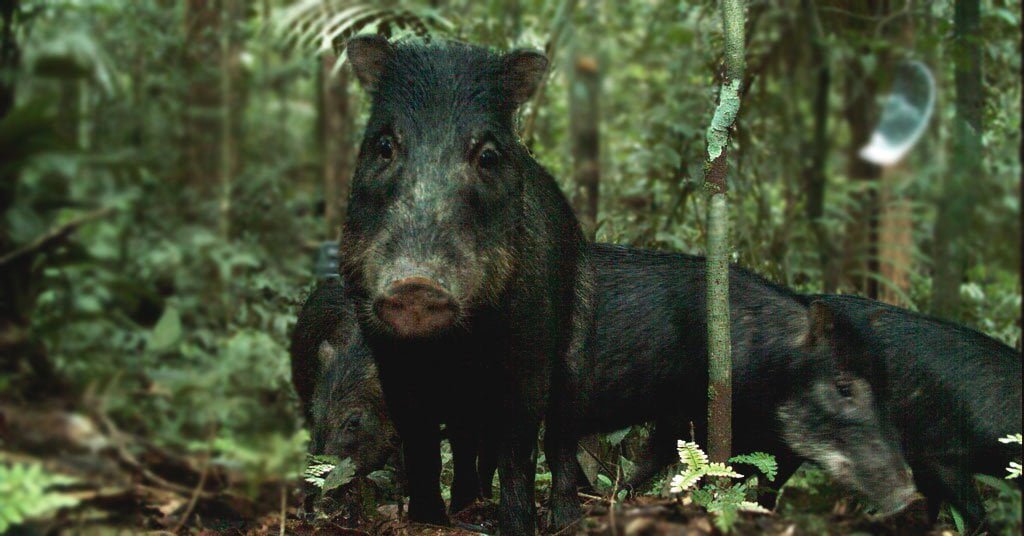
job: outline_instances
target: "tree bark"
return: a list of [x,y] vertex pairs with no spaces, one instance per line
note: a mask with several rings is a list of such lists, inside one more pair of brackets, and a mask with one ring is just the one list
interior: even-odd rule
[[574,45],[573,65],[569,88],[570,125],[575,189],[572,201],[574,209],[586,236],[592,241],[595,239],[598,219],[598,204],[600,173],[600,76],[598,59],[593,55],[579,52],[581,47]]
[[729,217],[727,173],[728,168],[727,153],[730,134],[740,107],[740,94],[745,67],[744,46],[745,4],[744,0],[722,0],[721,5],[725,46],[725,75],[721,83],[719,102],[707,134],[707,154],[705,164],[705,188],[709,197],[707,260],[707,305],[709,380],[708,450],[711,461],[726,462],[731,454],[732,393],[732,374],[729,296]]
[[219,179],[222,175],[220,138],[222,130],[221,115],[222,105],[221,94],[222,82],[219,76],[222,56],[220,34],[222,27],[221,0],[186,0],[184,17],[185,31],[185,42],[183,54],[183,72],[188,73],[184,112],[184,136],[182,143],[180,172],[182,181],[195,188],[201,194],[214,192]]
[[[551,27],[551,33],[545,47],[545,53],[551,63],[555,60],[562,34],[572,17],[578,0],[563,0],[557,11]],[[536,91],[528,114],[521,127],[521,138],[527,147],[533,147],[535,132],[535,124],[538,116],[539,110],[543,104],[545,89],[548,77],[546,76]]]
[[934,265],[931,312],[936,315],[956,319],[960,304],[960,287],[968,260],[965,239],[969,232],[972,207],[977,196],[971,183],[981,176],[983,89],[981,76],[983,60],[980,31],[980,4],[978,0],[964,0],[954,3],[954,41],[953,52],[955,68],[955,114],[953,134],[953,160],[950,172],[946,177],[942,195],[939,201],[935,228],[933,257]]
[[19,0],[8,0],[0,4],[0,19],[3,25],[0,29],[0,119],[4,118],[13,109],[15,93],[15,73],[20,63],[20,48],[16,40],[15,27],[17,14],[19,13]]
[[[878,201],[875,187],[866,187],[852,195],[850,223],[846,225],[842,236],[834,240],[841,242],[841,253],[836,260],[834,279],[837,288],[847,292],[853,291],[873,298],[877,297],[877,281],[870,275],[878,273],[877,253],[878,215]],[[850,180],[866,183],[878,181],[882,171],[878,166],[860,158],[859,150],[869,139],[875,125],[877,84],[875,79],[876,72],[866,72],[860,58],[870,52],[866,46],[860,46],[841,71],[845,75],[843,112],[849,133],[849,144],[846,148],[847,174]],[[875,31],[877,22],[890,14],[890,6],[888,0],[855,0],[847,2],[830,2],[845,13],[834,15],[839,18],[837,26],[848,34],[862,35]],[[884,57],[879,63],[884,64]]]
[[[58,375],[44,345],[32,332],[32,314],[39,296],[43,289],[39,283],[42,267],[37,261],[43,247],[62,240],[64,236],[56,236],[50,241],[40,242],[38,247],[19,247],[11,236],[7,223],[9,211],[14,202],[21,169],[17,162],[4,162],[0,167],[0,373],[13,377],[13,387],[8,394],[12,397],[22,395],[37,396],[41,393],[52,395],[65,391],[67,385]],[[15,110],[18,71],[21,66],[21,49],[17,39],[21,13],[19,0],[0,1],[0,108],[0,124]],[[10,147],[0,147],[0,156],[14,150]],[[59,130],[59,125],[54,125],[54,130]]]
[[910,305],[907,299],[910,288],[910,272],[912,267],[914,246],[912,232],[913,227],[912,208],[909,202],[900,192],[900,186],[907,172],[903,166],[888,166],[882,171],[878,201],[879,206],[878,241],[879,273],[883,283],[878,289],[878,300],[900,306]]
[[827,180],[826,165],[830,147],[828,131],[829,105],[829,94],[831,90],[831,73],[830,60],[821,23],[814,0],[800,0],[806,27],[810,28],[809,36],[811,43],[811,60],[816,82],[812,105],[813,113],[813,138],[810,143],[811,149],[811,159],[803,174],[806,197],[805,213],[814,233],[822,276],[823,292],[834,293],[838,285],[836,269],[831,262],[835,254],[833,243],[822,221],[824,210]]
[[332,76],[332,69],[337,57],[329,54],[320,59],[320,122],[319,143],[321,150],[321,167],[324,184],[324,207],[327,238],[333,240],[340,238],[340,230],[346,214],[350,179],[353,171],[352,131],[354,127],[354,120],[349,90],[349,67],[342,68]]
[[[878,240],[877,244],[879,277],[878,300],[900,306],[909,306],[910,276],[913,266],[915,245],[913,239],[913,212],[911,203],[903,193],[903,187],[911,173],[904,163],[884,167],[881,171],[878,198]],[[914,50],[915,27],[911,16],[902,16],[899,21],[887,26],[896,33],[894,38],[899,47],[908,50]]]

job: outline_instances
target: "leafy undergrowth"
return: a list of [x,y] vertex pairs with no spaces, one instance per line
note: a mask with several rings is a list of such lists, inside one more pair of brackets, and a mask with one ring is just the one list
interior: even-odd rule
[[[455,527],[436,527],[407,523],[397,507],[365,490],[358,495],[370,514],[355,524],[343,513],[310,521],[301,512],[300,480],[264,480],[254,485],[251,474],[197,454],[170,451],[120,430],[101,416],[68,413],[63,410],[5,406],[0,403],[0,463],[6,484],[0,483],[0,521],[28,529],[26,533],[63,534],[153,531],[159,533],[195,534],[400,536],[457,536],[496,532],[497,506],[491,502],[481,502],[455,516]],[[737,534],[797,535],[802,534],[953,534],[952,529],[928,529],[922,500],[898,516],[876,520],[819,484],[788,486],[776,514],[740,514],[732,533]],[[570,534],[639,536],[720,534],[712,518],[685,495],[675,500],[642,495],[611,506],[605,498],[584,495],[586,516]],[[546,512],[543,503],[538,510],[538,522],[542,527]]]

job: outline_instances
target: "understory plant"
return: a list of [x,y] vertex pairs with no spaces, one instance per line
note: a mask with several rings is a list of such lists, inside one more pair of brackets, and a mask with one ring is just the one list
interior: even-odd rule
[[[708,456],[696,443],[679,440],[678,445],[679,457],[685,468],[672,479],[670,491],[675,494],[688,492],[694,503],[704,508],[711,514],[717,527],[724,532],[730,532],[738,518],[738,512],[770,513],[771,512],[750,498],[756,486],[755,479],[751,478],[737,483],[725,479],[744,479],[743,475],[735,471],[732,466],[717,462],[710,462]],[[729,459],[729,463],[750,465],[756,468],[771,482],[777,474],[777,463],[773,456],[762,452],[735,456]]]

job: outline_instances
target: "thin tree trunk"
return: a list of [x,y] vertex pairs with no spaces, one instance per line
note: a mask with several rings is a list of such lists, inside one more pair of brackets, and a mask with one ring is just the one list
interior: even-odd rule
[[353,156],[351,146],[351,140],[354,120],[349,92],[349,71],[347,67],[340,70],[332,76],[331,72],[336,59],[333,55],[326,55],[321,59],[320,94],[320,135],[319,140],[322,156],[322,176],[324,183],[325,218],[327,238],[332,240],[340,238],[340,230],[346,214],[350,178],[353,171]]
[[878,246],[880,275],[883,283],[878,290],[878,300],[901,306],[909,306],[907,298],[910,288],[910,272],[912,267],[914,246],[912,232],[913,225],[912,210],[909,202],[900,192],[900,184],[906,175],[905,167],[901,166],[893,166],[884,168],[880,181],[879,204],[879,225]]
[[[875,125],[877,85],[874,72],[866,72],[859,57],[869,52],[866,46],[861,46],[844,67],[844,96],[843,111],[849,134],[849,144],[846,148],[847,174],[850,180],[864,183],[864,188],[852,195],[852,211],[842,236],[835,239],[841,243],[841,255],[834,259],[836,287],[846,291],[858,292],[873,298],[877,296],[877,282],[870,274],[877,274],[877,198],[875,186],[882,170],[877,166],[860,158],[859,150],[869,139]],[[876,22],[890,13],[889,1],[884,0],[855,0],[842,2],[834,1],[829,3],[846,13],[837,15],[837,27],[849,34],[863,34],[876,31]]]
[[[551,33],[545,47],[545,51],[550,63],[554,61],[561,37],[573,14],[578,0],[564,0],[559,6],[552,24]],[[532,147],[534,140],[534,129],[538,114],[543,102],[547,77],[545,77],[533,98],[529,114],[523,124],[520,134],[526,147]]]
[[0,17],[3,25],[0,29],[0,119],[4,118],[13,109],[15,93],[15,73],[20,63],[20,48],[16,40],[15,27],[19,9],[19,0],[6,0],[0,4]]
[[707,263],[707,305],[709,376],[709,391],[708,448],[711,459],[718,462],[728,461],[731,451],[732,391],[732,374],[729,296],[729,216],[727,174],[728,167],[727,152],[731,130],[740,107],[740,94],[745,68],[744,46],[745,4],[744,0],[722,0],[721,5],[725,46],[725,76],[721,83],[719,102],[707,134],[707,156],[705,164],[705,187],[709,196]]
[[831,73],[830,60],[821,23],[813,0],[802,0],[801,5],[811,41],[811,59],[816,75],[816,83],[812,106],[814,115],[813,136],[811,143],[811,159],[808,167],[804,168],[804,185],[806,193],[806,216],[814,232],[822,276],[824,293],[836,292],[838,274],[832,262],[835,253],[832,241],[828,235],[823,221],[827,176],[826,171],[827,159],[830,148],[828,132],[829,104],[829,94],[831,90]]
[[233,119],[233,88],[236,76],[234,72],[236,68],[233,56],[234,13],[233,8],[234,0],[221,0],[219,19],[223,22],[220,32],[220,86],[219,90],[221,119],[220,136],[219,180],[220,184],[219,227],[221,235],[225,240],[230,237],[231,227],[231,198],[232,178],[235,170],[236,150],[235,130]]
[[221,99],[222,82],[219,76],[220,69],[211,66],[220,66],[221,62],[214,60],[222,57],[220,40],[221,22],[221,2],[204,0],[185,0],[185,41],[183,61],[183,71],[188,74],[184,113],[184,136],[182,143],[180,179],[200,192],[211,193],[216,191],[215,187],[222,175],[220,138],[222,131],[221,113],[223,103]]
[[[879,273],[881,281],[878,291],[879,300],[899,306],[909,306],[910,276],[913,266],[915,245],[913,241],[913,213],[910,201],[903,195],[903,185],[910,173],[904,163],[884,167],[881,173],[879,195],[878,248]],[[899,29],[897,40],[904,49],[914,50],[915,29],[912,17],[904,16],[899,24],[889,25]]]
[[575,187],[575,194],[572,201],[577,216],[588,239],[595,240],[597,226],[599,185],[600,175],[600,76],[598,59],[593,55],[579,52],[582,47],[574,46],[573,65],[569,88],[570,125]]
[[[17,246],[7,224],[8,212],[13,205],[20,176],[20,165],[0,165],[0,258],[6,258],[6,262],[0,262],[0,372],[14,377],[13,389],[7,394],[17,396],[14,392],[36,396],[40,393],[55,395],[67,389],[66,384],[58,374],[47,353],[46,347],[32,333],[31,317],[39,296],[44,289],[37,282],[42,268],[36,262],[37,254],[29,254],[13,257],[5,257],[16,250]],[[17,39],[21,14],[19,0],[6,0],[0,3],[0,117],[0,123],[15,110],[18,71],[21,66],[21,49]],[[13,148],[0,147],[0,156]]]
[[950,172],[945,179],[944,190],[939,203],[935,228],[933,260],[934,264],[932,314],[955,319],[959,311],[960,301],[960,287],[968,261],[965,240],[970,228],[971,212],[976,196],[972,184],[981,174],[981,150],[983,90],[981,76],[982,55],[980,31],[980,4],[978,0],[964,0],[954,3],[954,43],[955,83],[956,89],[953,149],[953,160]]

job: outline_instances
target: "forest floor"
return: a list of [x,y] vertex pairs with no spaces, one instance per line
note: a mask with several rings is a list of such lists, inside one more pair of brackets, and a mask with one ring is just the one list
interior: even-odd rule
[[[76,500],[76,505],[22,525],[17,534],[229,534],[267,536],[282,534],[336,536],[465,536],[482,532],[494,533],[497,508],[493,502],[481,502],[454,517],[456,524],[469,528],[424,526],[404,521],[396,504],[375,505],[374,519],[354,524],[340,516],[311,522],[299,515],[299,482],[265,482],[252,486],[243,475],[196,457],[159,448],[143,438],[121,431],[102,416],[67,412],[60,408],[42,409],[0,405],[0,463],[40,465],[47,474],[67,475],[72,481],[53,491]],[[885,535],[913,534],[952,535],[952,530],[928,529],[922,500],[901,514],[884,519],[874,519],[845,501],[800,489],[786,490],[783,512],[768,515],[742,514],[732,533],[741,535],[862,534]],[[639,496],[610,507],[606,499],[585,496],[586,517],[571,534],[594,536],[720,535],[708,513],[685,500]],[[537,513],[541,523],[546,513],[542,504]]]

